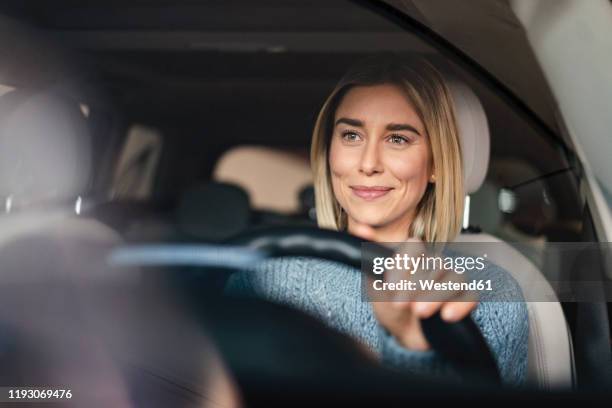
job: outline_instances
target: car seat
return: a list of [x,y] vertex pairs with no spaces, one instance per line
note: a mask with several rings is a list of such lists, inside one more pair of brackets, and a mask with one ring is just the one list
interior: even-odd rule
[[[541,389],[554,389],[571,387],[574,382],[574,366],[570,333],[560,304],[552,288],[543,275],[528,259],[510,245],[487,233],[466,229],[457,237],[456,242],[496,242],[499,249],[495,254],[488,254],[490,260],[508,271],[517,282],[526,295],[536,283],[539,297],[549,300],[545,302],[527,302],[529,320],[528,383]],[[461,143],[464,167],[464,185],[466,197],[478,190],[484,181],[488,168],[490,149],[490,135],[485,111],[476,94],[464,83],[455,79],[448,79],[448,85],[452,95]],[[469,198],[465,205],[469,206]]]

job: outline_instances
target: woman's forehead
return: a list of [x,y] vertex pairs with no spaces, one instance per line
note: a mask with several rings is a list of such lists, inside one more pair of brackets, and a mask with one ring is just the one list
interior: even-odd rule
[[404,92],[396,86],[391,84],[381,84],[383,85],[361,86],[355,86],[348,91],[340,103],[336,111],[335,117],[335,121],[344,117],[361,121],[367,124],[368,122],[393,123],[408,123],[422,125],[418,115]]

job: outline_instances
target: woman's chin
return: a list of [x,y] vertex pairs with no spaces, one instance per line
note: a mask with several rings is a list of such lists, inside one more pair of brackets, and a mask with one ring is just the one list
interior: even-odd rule
[[374,228],[379,228],[384,226],[388,224],[389,220],[386,219],[386,217],[381,217],[379,212],[377,215],[376,213],[370,214],[365,214],[362,212],[359,217],[353,217],[354,222],[361,225],[365,225]]

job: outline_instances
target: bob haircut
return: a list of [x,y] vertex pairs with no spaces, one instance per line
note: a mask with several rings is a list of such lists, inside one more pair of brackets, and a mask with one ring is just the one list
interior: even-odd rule
[[432,155],[435,183],[429,183],[423,196],[417,207],[417,214],[408,232],[409,236],[421,239],[426,242],[445,242],[452,241],[460,231],[464,199],[462,155],[452,98],[441,74],[429,63],[422,59],[405,59],[395,55],[382,55],[367,58],[353,66],[338,83],[323,105],[318,115],[313,133],[310,156],[313,171],[317,220],[319,227],[336,230],[347,230],[347,215],[335,198],[332,187],[328,153],[334,128],[335,113],[345,94],[353,87],[392,84],[403,92],[423,123],[427,134],[427,138]]

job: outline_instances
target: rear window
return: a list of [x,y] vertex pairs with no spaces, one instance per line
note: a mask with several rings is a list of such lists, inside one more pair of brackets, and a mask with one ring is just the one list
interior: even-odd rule
[[307,150],[285,149],[280,149],[256,146],[239,146],[231,149],[224,153],[217,163],[214,172],[213,180],[239,185],[248,192],[253,209],[270,210],[283,213],[296,213],[299,209],[299,194],[302,189],[312,184],[312,179]]

